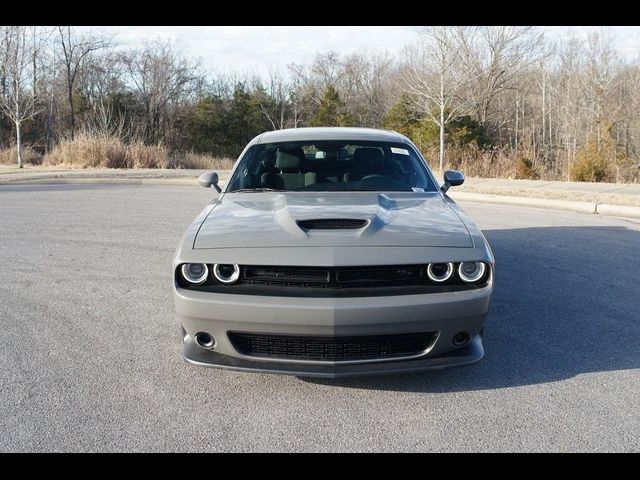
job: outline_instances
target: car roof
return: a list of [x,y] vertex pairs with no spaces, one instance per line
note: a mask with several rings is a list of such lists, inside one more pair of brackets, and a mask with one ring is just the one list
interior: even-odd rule
[[367,128],[343,127],[305,127],[279,130],[266,132],[255,137],[250,143],[250,145],[256,144],[299,141],[336,140],[375,141],[379,141],[401,143],[411,143],[407,137],[396,132],[386,130]]

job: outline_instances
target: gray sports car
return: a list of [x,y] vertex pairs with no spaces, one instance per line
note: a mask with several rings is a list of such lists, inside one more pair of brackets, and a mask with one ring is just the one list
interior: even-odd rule
[[185,359],[192,364],[240,370],[328,377],[404,372],[469,364],[480,360],[484,354],[482,336],[493,288],[494,257],[481,231],[446,193],[449,187],[464,183],[462,173],[448,170],[441,187],[413,142],[396,132],[359,128],[300,128],[263,133],[252,140],[240,155],[224,188],[219,187],[217,173],[202,174],[199,184],[216,189],[216,197],[191,224],[176,251],[173,266],[173,289],[177,316],[182,327]]

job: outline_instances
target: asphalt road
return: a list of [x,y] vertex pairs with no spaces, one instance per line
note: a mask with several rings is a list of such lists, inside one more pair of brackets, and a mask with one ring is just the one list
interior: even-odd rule
[[485,335],[486,357],[474,366],[419,374],[342,380],[304,380],[295,377],[241,373],[194,367],[183,362],[170,291],[170,261],[182,232],[211,197],[210,191],[191,187],[70,185],[63,186],[0,186],[0,451],[471,451],[640,451],[640,223],[591,215],[503,206],[461,204],[484,230],[497,258],[496,292]]

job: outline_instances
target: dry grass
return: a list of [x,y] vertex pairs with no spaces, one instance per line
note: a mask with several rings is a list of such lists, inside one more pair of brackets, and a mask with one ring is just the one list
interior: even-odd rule
[[127,166],[124,168],[169,168],[170,164],[170,159],[168,151],[162,144],[152,145],[146,145],[140,141],[135,141],[135,142],[125,145],[127,160]]
[[195,169],[216,170],[230,170],[233,166],[235,161],[233,159],[226,157],[215,157],[205,154],[201,154],[193,152],[188,152],[184,154],[177,155],[173,163],[172,168]]
[[[15,146],[8,148],[0,149],[0,164],[3,165],[17,166],[17,150]],[[25,146],[22,153],[23,163],[29,165],[40,165],[43,158],[41,154],[29,146]]]
[[120,168],[124,169],[151,168],[212,169],[226,170],[233,166],[234,160],[189,152],[185,153],[171,152],[162,144],[148,145],[139,140],[126,143],[116,136],[98,133],[81,132],[72,140],[68,138],[61,140],[51,152],[44,157],[43,165],[48,166],[60,166],[68,168]]
[[[514,150],[508,147],[496,147],[481,149],[474,145],[468,145],[463,147],[452,146],[446,149],[446,162],[445,169],[449,168],[463,171],[469,177],[488,178],[521,179],[566,180],[566,164],[557,166],[553,169],[530,151],[522,151],[516,156]],[[585,165],[581,163],[576,167],[572,168],[572,179],[580,181],[615,181],[625,183],[638,183],[640,179],[640,166],[636,164],[610,162],[610,172],[604,172],[599,164],[593,165],[590,161]],[[422,150],[433,169],[438,169],[438,147],[429,147]]]
[[[487,178],[517,178],[518,174],[518,163],[511,149],[505,148],[493,148],[483,149],[473,145],[469,145],[462,147],[452,146],[446,149],[446,163],[445,168],[460,170],[464,172],[467,176]],[[438,146],[427,148],[423,150],[423,154],[433,168],[438,168]]]
[[49,166],[53,165],[74,168],[167,168],[170,162],[167,149],[162,145],[145,145],[140,141],[135,141],[127,144],[117,137],[105,134],[96,134],[81,132],[72,140],[68,138],[62,139],[54,149],[44,157],[43,164]]

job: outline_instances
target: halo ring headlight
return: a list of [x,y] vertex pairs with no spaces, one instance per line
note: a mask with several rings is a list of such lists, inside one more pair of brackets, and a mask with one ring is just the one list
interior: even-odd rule
[[[427,275],[430,280],[435,283],[443,283],[449,280],[453,275],[455,271],[455,267],[453,263],[449,262],[450,263],[429,263],[427,267]],[[443,270],[442,266],[446,266],[446,270],[442,271]]]
[[482,262],[461,262],[458,268],[458,274],[463,282],[468,283],[474,283],[480,280],[484,275],[486,271],[486,265]]
[[220,282],[224,284],[230,284],[234,283],[239,279],[240,273],[240,267],[236,264],[215,264],[213,267],[213,274],[216,279]]
[[193,263],[186,263],[181,266],[181,273],[183,278],[189,283],[193,285],[199,285],[205,282],[209,274],[209,270],[207,264]]

